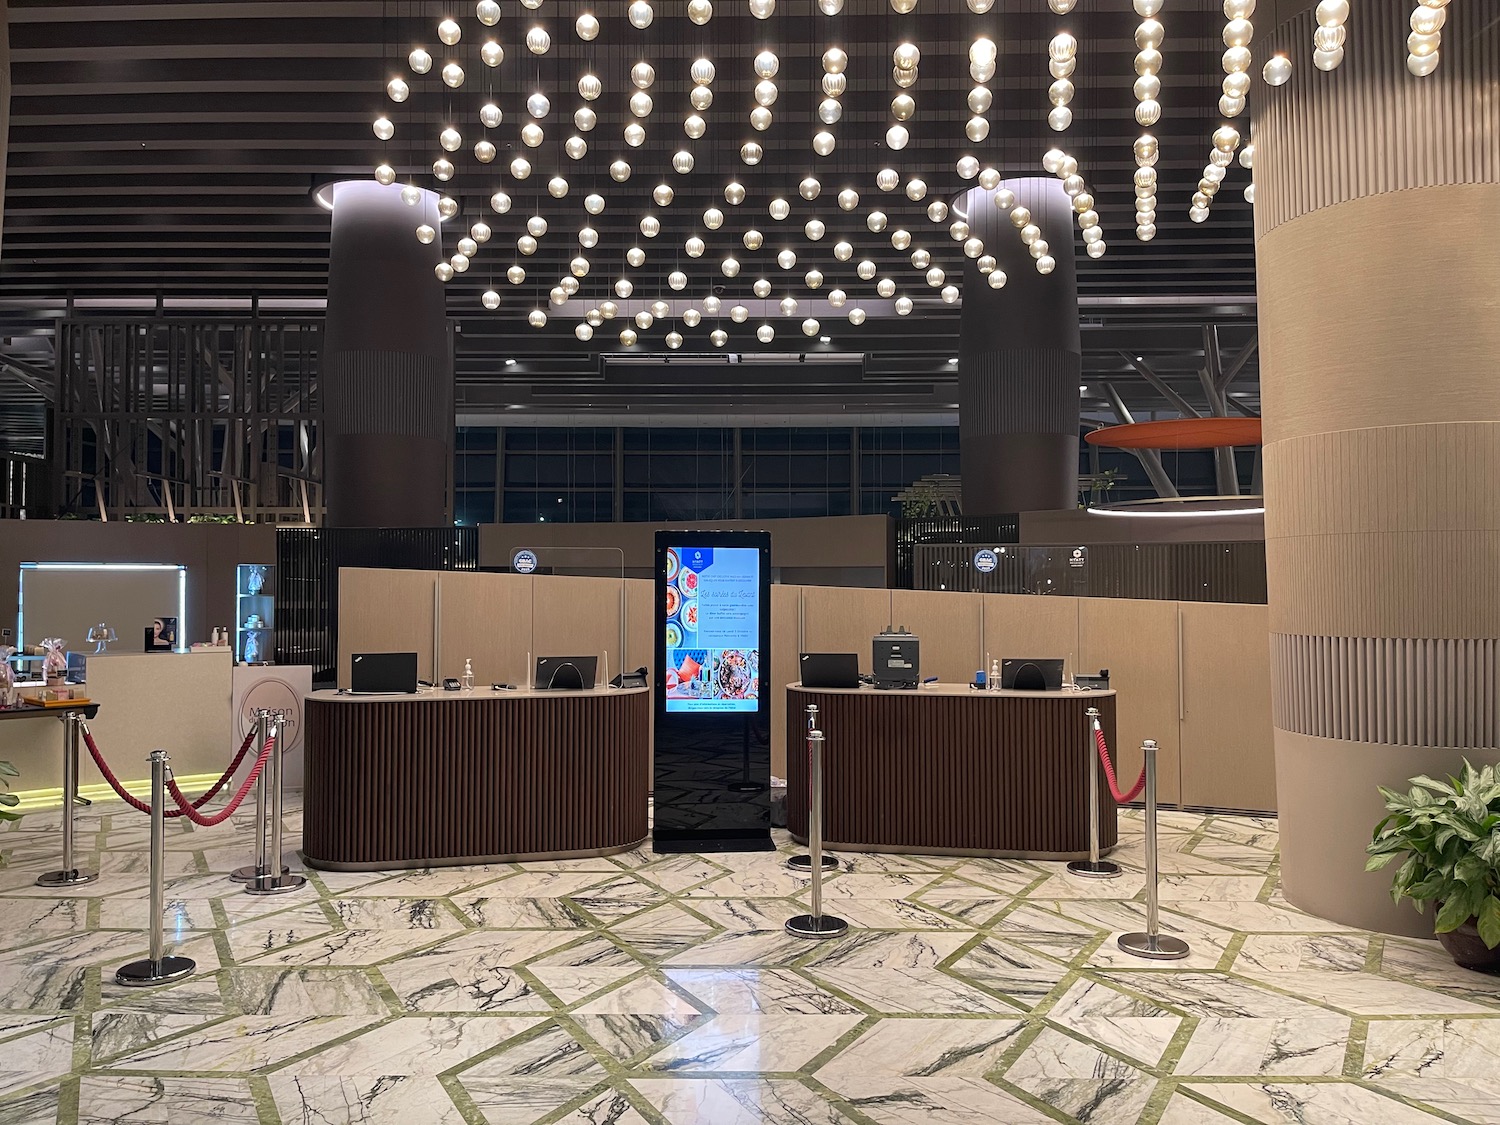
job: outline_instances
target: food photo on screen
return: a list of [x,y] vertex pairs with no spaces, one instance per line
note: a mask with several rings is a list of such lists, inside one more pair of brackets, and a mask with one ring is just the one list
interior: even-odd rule
[[760,555],[751,548],[681,546],[667,550],[663,599],[667,710],[681,712],[754,711],[759,709],[760,593]]

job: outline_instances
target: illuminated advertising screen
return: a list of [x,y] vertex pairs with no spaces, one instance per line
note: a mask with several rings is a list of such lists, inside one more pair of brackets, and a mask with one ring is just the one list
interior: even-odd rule
[[664,613],[666,673],[665,708],[668,713],[757,712],[760,706],[761,551],[754,547],[676,545],[665,550],[665,603],[661,608]]

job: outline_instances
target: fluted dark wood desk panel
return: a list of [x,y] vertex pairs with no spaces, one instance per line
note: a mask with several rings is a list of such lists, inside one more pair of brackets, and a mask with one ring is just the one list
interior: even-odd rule
[[[805,689],[796,684],[787,687],[788,825],[795,838],[806,840],[809,803],[805,707],[817,704],[824,743],[824,840],[833,848],[1060,859],[1088,857],[1087,755],[1093,752],[1085,710],[1097,706],[1108,743],[1115,747],[1115,692],[1079,693],[973,692],[960,685],[934,685],[918,691],[837,690]],[[1116,807],[1100,770],[1101,848],[1112,848],[1117,841]]]
[[328,869],[375,869],[599,855],[630,849],[648,836],[649,690],[510,692],[469,696],[358,698],[316,692],[306,699],[303,851],[309,866]]

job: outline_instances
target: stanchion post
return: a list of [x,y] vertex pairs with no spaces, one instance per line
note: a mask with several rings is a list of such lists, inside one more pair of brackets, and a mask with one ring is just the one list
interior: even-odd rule
[[809,811],[809,831],[811,886],[811,914],[794,916],[785,923],[786,932],[794,936],[815,939],[824,939],[842,936],[848,931],[848,923],[842,919],[822,912],[822,822],[823,788],[822,765],[824,738],[822,731],[812,730],[808,735],[810,748],[811,800]]
[[163,917],[165,906],[164,867],[166,776],[169,759],[165,751],[157,749],[151,755],[150,878],[149,957],[122,966],[116,973],[116,983],[129,987],[145,987],[182,979],[194,972],[196,965],[192,959],[179,956],[166,956],[164,950]]
[[1157,843],[1157,743],[1147,739],[1142,746],[1145,762],[1145,842],[1147,913],[1146,932],[1125,934],[1118,939],[1118,946],[1123,951],[1139,957],[1155,960],[1172,960],[1185,958],[1190,952],[1188,944],[1179,938],[1159,934],[1159,908],[1158,891],[1159,861]]
[[[230,877],[233,881],[247,883],[270,872],[267,841],[268,830],[267,817],[267,769],[263,769],[257,781],[255,822],[256,832],[255,862],[251,865],[243,866],[231,872]],[[256,711],[254,742],[258,757],[269,736],[270,711],[263,708]],[[290,871],[284,864],[280,873],[284,875]]]
[[266,870],[246,883],[245,892],[254,895],[265,895],[285,893],[302,888],[308,882],[304,876],[290,873],[282,863],[283,845],[283,774],[282,763],[283,749],[280,718],[272,721],[271,736],[274,744],[262,776],[269,772],[270,828],[270,842]]
[[82,716],[73,711],[63,715],[64,735],[63,767],[62,864],[61,870],[44,873],[34,881],[37,886],[55,888],[89,883],[97,879],[97,874],[78,869],[75,864],[75,806],[77,802],[80,731]]
[[1087,809],[1090,851],[1090,858],[1086,861],[1076,860],[1069,863],[1067,869],[1071,874],[1085,878],[1110,879],[1119,877],[1122,870],[1117,863],[1100,859],[1099,759],[1094,730],[1100,713],[1097,708],[1089,707],[1085,712],[1087,723],[1085,743],[1088,762],[1088,778]]
[[[808,704],[805,709],[808,752],[809,756],[809,797],[810,803],[809,820],[811,824],[812,813],[811,809],[812,793],[811,770],[811,734],[819,728],[819,707],[815,704]],[[799,853],[788,858],[785,865],[791,870],[804,873],[810,871],[813,865],[812,856],[806,853]],[[836,870],[839,865],[838,859],[831,855],[821,855],[820,868],[826,871]]]

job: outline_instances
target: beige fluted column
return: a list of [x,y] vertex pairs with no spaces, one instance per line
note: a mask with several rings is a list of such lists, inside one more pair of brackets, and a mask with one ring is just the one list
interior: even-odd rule
[[1280,0],[1258,18],[1257,61],[1284,51],[1296,67],[1287,86],[1256,88],[1254,134],[1267,543],[1277,776],[1285,892],[1295,905],[1338,921],[1393,932],[1431,934],[1431,921],[1388,899],[1390,872],[1363,873],[1364,847],[1383,809],[1375,786],[1404,787],[1407,777],[1500,758],[1500,273],[1491,239],[1500,201],[1500,28],[1489,2],[1452,0],[1437,73],[1414,78],[1405,65],[1412,0],[1358,0],[1349,22],[1344,65],[1327,75],[1312,67],[1312,0]]

